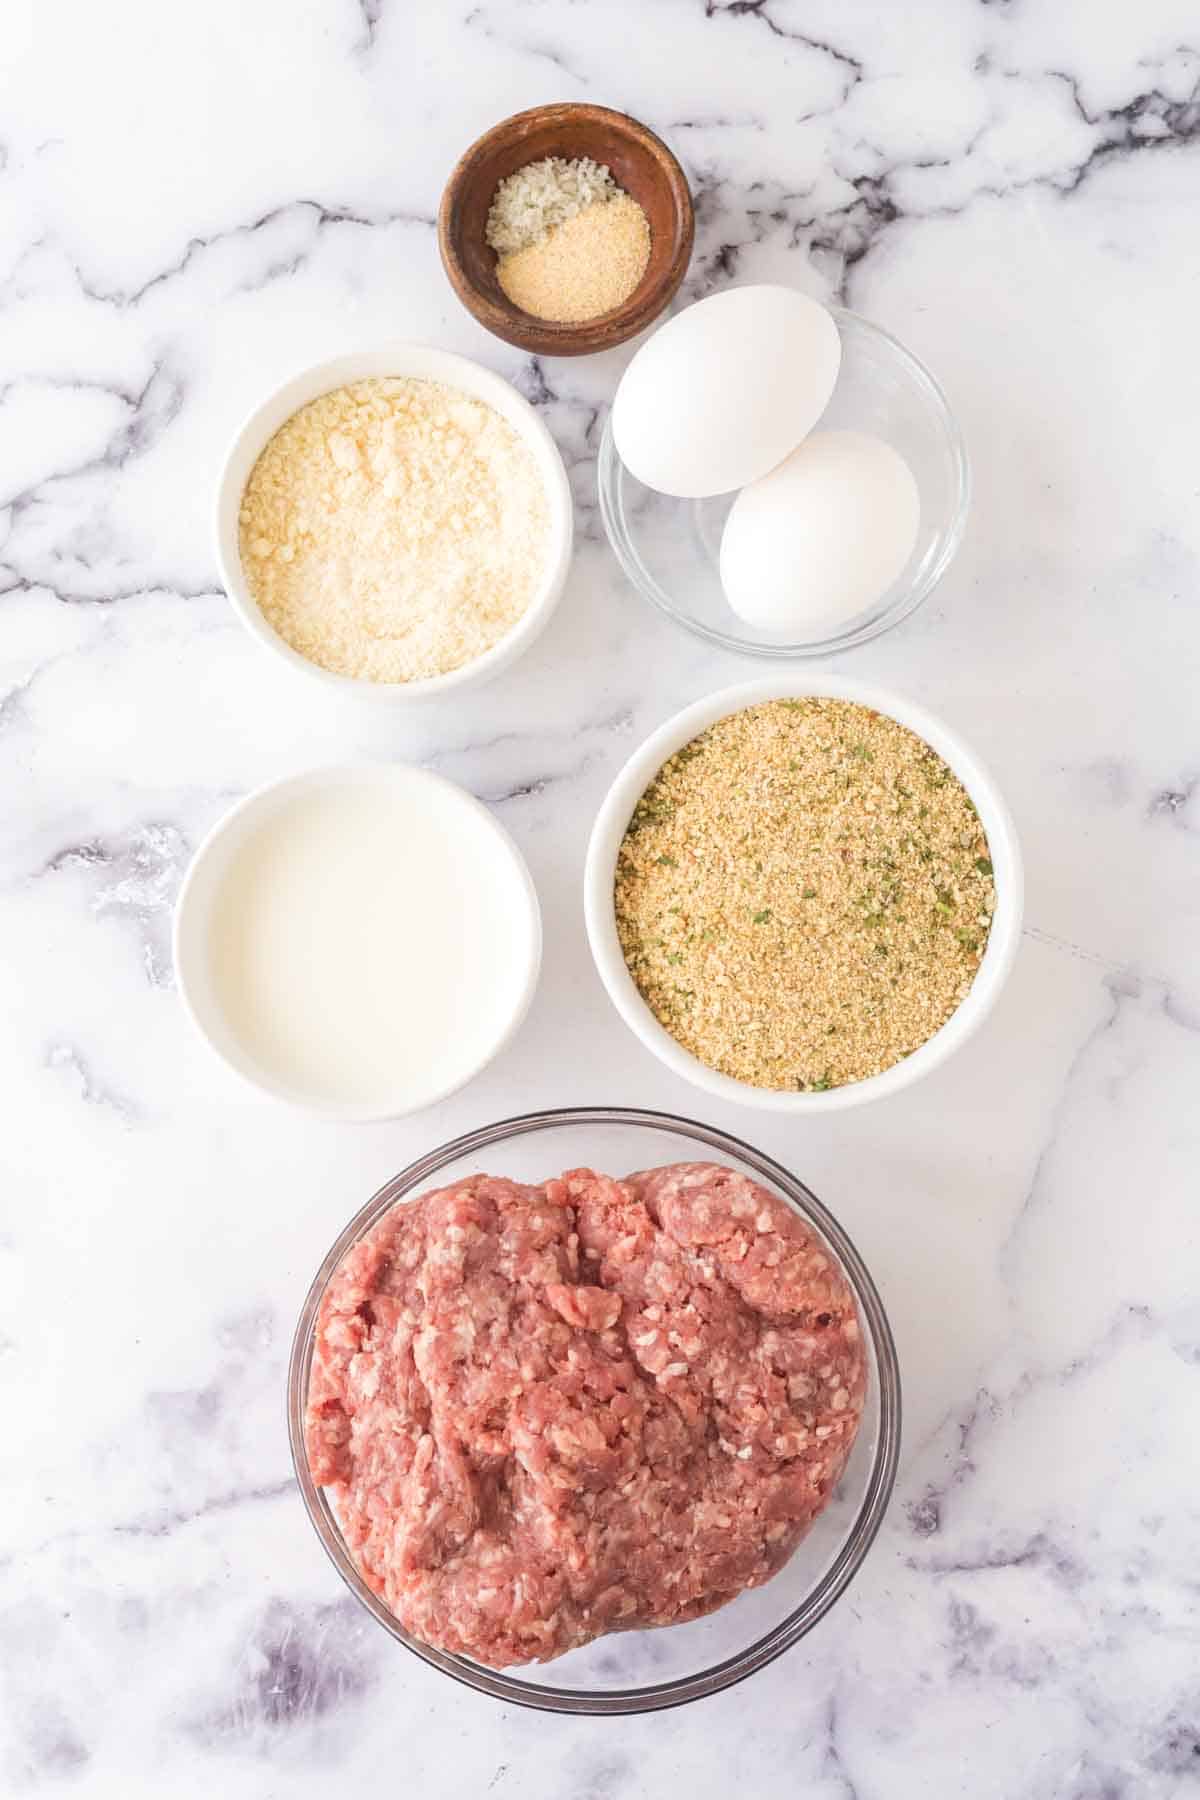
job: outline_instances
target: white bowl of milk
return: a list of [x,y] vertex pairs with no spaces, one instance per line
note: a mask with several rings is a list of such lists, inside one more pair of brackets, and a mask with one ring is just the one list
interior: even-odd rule
[[526,866],[507,832],[477,799],[442,777],[406,764],[324,768],[267,785],[235,805],[200,846],[184,882],[174,917],[175,969],[185,1007],[200,1033],[232,1069],[268,1094],[330,1118],[361,1121],[398,1117],[434,1104],[467,1083],[510,1041],[528,1010],[541,964],[541,923],[537,897]]

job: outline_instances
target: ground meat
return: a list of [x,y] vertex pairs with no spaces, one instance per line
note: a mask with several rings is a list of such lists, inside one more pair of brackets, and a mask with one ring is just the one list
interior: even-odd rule
[[732,1169],[701,1163],[662,1167],[618,1180],[577,1169],[536,1188],[482,1175],[393,1208],[346,1257],[322,1297],[308,1394],[306,1451],[315,1482],[329,1486],[348,1545],[364,1578],[415,1637],[496,1667],[548,1659],[611,1630],[674,1623],[706,1614],[777,1572],[826,1503],[845,1463],[861,1416],[867,1374],[856,1309],[846,1281],[809,1228],[775,1195]]

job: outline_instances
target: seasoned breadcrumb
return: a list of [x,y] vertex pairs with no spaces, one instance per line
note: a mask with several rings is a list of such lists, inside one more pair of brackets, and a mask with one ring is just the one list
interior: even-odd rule
[[621,948],[637,986],[659,1021],[684,1048],[721,1073],[762,1088],[821,1091],[877,1075],[913,1052],[945,1023],[968,993],[987,943],[996,898],[987,841],[973,804],[956,776],[923,740],[891,718],[845,700],[807,698],[769,702],[722,718],[669,760],[638,802],[619,852],[614,891]]

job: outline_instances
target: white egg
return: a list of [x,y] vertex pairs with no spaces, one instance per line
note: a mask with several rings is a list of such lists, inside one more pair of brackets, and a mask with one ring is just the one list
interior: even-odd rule
[[765,477],[742,489],[726,519],[720,551],[721,579],[729,606],[746,622],[762,630],[803,638],[844,624],[878,600],[904,568],[916,543],[920,514],[918,487],[909,466],[893,448],[879,439],[853,431],[815,431]]
[[779,285],[754,285],[728,290],[693,304],[666,323],[638,350],[617,388],[612,413],[613,440],[624,465],[645,485],[675,497],[706,497],[741,487],[768,473],[812,429],[830,399],[840,366],[841,341],[831,313],[807,295]]

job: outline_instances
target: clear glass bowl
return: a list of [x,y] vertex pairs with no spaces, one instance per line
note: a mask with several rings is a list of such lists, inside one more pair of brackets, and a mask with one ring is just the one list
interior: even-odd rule
[[700,637],[734,651],[769,658],[791,658],[829,654],[869,640],[907,617],[923,602],[946,571],[961,542],[969,507],[971,476],[964,442],[941,387],[918,359],[886,331],[850,311],[832,309],[842,340],[842,362],[834,394],[817,428],[860,430],[885,440],[906,460],[916,480],[921,503],[917,543],[905,569],[878,601],[832,635],[796,643],[750,625],[733,614],[725,598],[718,572],[722,531],[735,493],[697,500],[669,497],[643,485],[624,466],[613,442],[610,413],[603,432],[598,465],[599,504],[607,536],[624,571],[636,588],[664,613]]
[[[795,1175],[741,1141],[697,1122],[641,1110],[600,1107],[543,1112],[487,1125],[425,1155],[387,1183],[346,1226],[320,1267],[301,1312],[292,1349],[288,1382],[289,1435],[297,1480],[312,1523],[345,1584],[388,1632],[427,1662],[465,1684],[509,1703],[560,1713],[619,1714],[661,1709],[715,1693],[765,1666],[809,1631],[837,1600],[861,1564],[880,1526],[894,1484],[900,1436],[900,1385],[893,1338],[878,1294],[864,1263],[841,1227]],[[868,1392],[861,1424],[847,1468],[830,1503],[777,1577],[708,1617],[688,1624],[605,1636],[548,1664],[498,1671],[423,1644],[408,1633],[359,1576],[324,1492],[311,1479],[303,1446],[303,1423],[316,1315],[325,1286],[347,1250],[397,1201],[482,1171],[532,1183],[579,1165],[617,1174],[683,1160],[716,1160],[754,1177],[784,1198],[822,1238],[856,1292],[868,1358]]]

